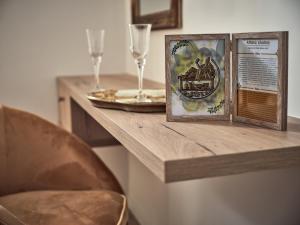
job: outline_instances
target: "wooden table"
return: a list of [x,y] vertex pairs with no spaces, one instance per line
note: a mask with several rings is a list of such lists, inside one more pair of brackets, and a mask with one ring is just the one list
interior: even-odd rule
[[[72,77],[58,77],[58,86],[60,121],[61,126],[75,133],[92,145],[108,145],[120,143],[132,154],[164,182],[170,182],[242,173],[260,170],[280,168],[295,166],[300,166],[300,119],[288,118],[288,132],[282,132],[238,123],[215,121],[209,121],[185,123],[179,122],[166,122],[166,117],[164,113],[136,113],[105,109],[94,108],[86,97],[86,93],[94,87],[94,80],[92,76],[74,76]],[[136,76],[122,75],[101,75],[101,81],[104,88],[135,88],[137,84]],[[145,79],[145,88],[161,88],[165,85]]]

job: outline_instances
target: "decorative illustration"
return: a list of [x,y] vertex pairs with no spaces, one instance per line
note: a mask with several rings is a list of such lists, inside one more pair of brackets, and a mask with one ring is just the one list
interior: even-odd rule
[[217,88],[219,84],[220,78],[219,80],[220,71],[215,61],[210,58],[212,57],[207,57],[204,64],[200,65],[200,60],[198,57],[195,61],[195,65],[196,64],[198,68],[192,67],[184,74],[178,76],[179,84],[179,89],[180,93],[189,98],[194,99],[201,99],[206,97],[212,94]]
[[167,85],[171,86],[170,102],[171,112],[172,116],[225,116],[225,43],[225,39],[198,39],[194,37],[188,40],[171,40],[169,43],[169,54],[168,58],[169,62],[170,76],[169,82]]

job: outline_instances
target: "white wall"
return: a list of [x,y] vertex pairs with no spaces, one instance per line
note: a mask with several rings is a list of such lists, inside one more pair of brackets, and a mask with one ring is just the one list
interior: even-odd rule
[[245,174],[180,182],[168,184],[164,184],[150,171],[125,149],[121,147],[113,147],[99,148],[95,149],[96,153],[106,162],[115,174],[126,192],[131,209],[139,221],[141,225],[300,225],[300,189],[299,168],[255,172]]
[[[129,201],[133,210],[143,225],[153,224],[158,225],[253,225],[300,225],[300,220],[300,168],[259,172],[231,176],[182,182],[164,185],[133,157],[129,155],[129,184]],[[223,33],[272,31],[289,30],[289,36],[289,104],[288,109],[289,115],[300,117],[300,105],[299,101],[300,93],[299,85],[300,79],[299,73],[300,69],[299,57],[300,49],[300,1],[286,0],[183,0],[183,28],[175,30],[152,31],[151,36],[151,45],[145,69],[145,77],[165,83],[164,34],[195,33]],[[136,67],[129,53],[127,51],[127,69],[129,73],[136,73]],[[131,9],[127,0],[127,11]],[[129,13],[127,14],[128,22],[130,21]]]
[[125,30],[124,22],[125,14],[124,6],[125,2],[122,0],[90,0],[88,1],[80,0],[0,0],[0,103],[25,109],[34,112],[57,123],[57,112],[56,89],[55,77],[60,74],[66,75],[71,74],[92,74],[92,68],[89,56],[87,50],[87,43],[85,33],[85,28],[89,27],[94,28],[102,28],[106,29],[105,52],[101,70],[103,73],[108,72],[112,73],[125,71],[125,62],[124,58],[125,50],[125,41],[123,37]]
[[[299,61],[300,45],[299,39],[300,35],[300,0],[208,0],[183,0],[183,29],[155,31],[151,35],[151,45],[145,69],[145,77],[151,79],[163,82],[165,81],[164,60],[164,34],[178,34],[183,33],[187,34],[194,33],[222,33],[274,31],[289,31],[289,84],[288,111],[290,115],[300,117],[300,103],[299,105],[300,90],[298,86],[300,82],[300,75],[299,77],[300,65]],[[136,68],[128,52],[127,70],[132,73],[136,73]],[[126,7],[130,10],[129,3]]]

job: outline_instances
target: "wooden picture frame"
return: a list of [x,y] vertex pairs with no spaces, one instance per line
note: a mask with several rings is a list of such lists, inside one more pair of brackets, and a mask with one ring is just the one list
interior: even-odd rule
[[152,30],[156,30],[174,28],[181,28],[182,26],[182,0],[170,0],[170,8],[171,9],[158,12],[156,12],[151,14],[141,15],[141,1],[139,0],[131,0],[132,19],[132,23],[135,24],[152,24]]
[[[287,130],[287,99],[288,77],[288,32],[264,32],[262,33],[237,33],[232,35],[232,95],[233,105],[232,120],[234,121],[257,125],[278,130]],[[261,79],[259,85],[256,87],[256,80]],[[247,67],[251,64],[251,68]],[[277,52],[275,48],[277,46]]]
[[230,120],[230,34],[192,34],[190,35],[165,35],[165,49],[166,89],[166,107],[167,121],[183,121],[212,120]]

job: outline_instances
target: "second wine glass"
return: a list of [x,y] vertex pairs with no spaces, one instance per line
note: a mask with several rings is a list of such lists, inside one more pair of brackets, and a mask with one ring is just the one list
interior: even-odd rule
[[146,101],[146,97],[143,93],[143,78],[144,68],[146,61],[146,57],[149,50],[151,24],[129,24],[130,40],[130,50],[137,66],[138,72],[138,95],[137,97],[138,101]]
[[87,38],[88,42],[88,50],[89,54],[91,57],[94,71],[94,75],[96,80],[96,91],[99,90],[100,90],[100,82],[99,77],[100,71],[100,67],[102,60],[102,59],[104,52],[104,37],[105,31],[103,30],[86,29]]

